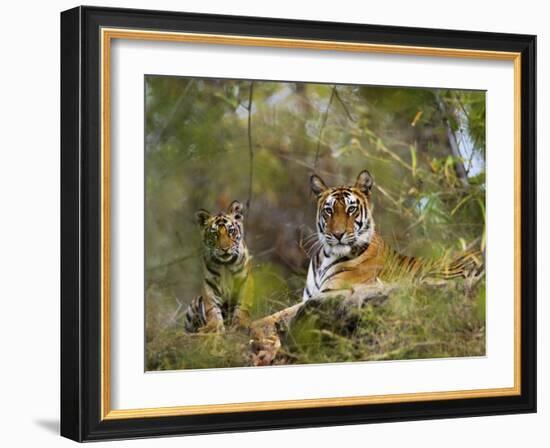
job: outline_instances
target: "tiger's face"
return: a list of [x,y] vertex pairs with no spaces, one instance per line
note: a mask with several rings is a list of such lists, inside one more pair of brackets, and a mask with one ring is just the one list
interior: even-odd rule
[[373,179],[369,172],[364,170],[359,175],[354,186],[328,187],[318,175],[312,175],[310,181],[312,190],[317,197],[317,232],[326,254],[344,256],[349,254],[353,248],[369,244],[374,234],[374,223],[371,210],[370,193],[374,184]]
[[236,260],[242,248],[243,240],[243,205],[237,201],[233,201],[225,213],[223,212],[213,215],[205,210],[199,210],[196,214],[197,221],[201,229],[203,245],[207,251],[208,255],[220,262],[225,263],[229,263]]

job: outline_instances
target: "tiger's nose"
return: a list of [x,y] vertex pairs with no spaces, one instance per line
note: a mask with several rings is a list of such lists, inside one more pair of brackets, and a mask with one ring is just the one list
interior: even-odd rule
[[333,231],[332,234],[337,240],[337,241],[341,241],[342,238],[344,234],[344,231]]

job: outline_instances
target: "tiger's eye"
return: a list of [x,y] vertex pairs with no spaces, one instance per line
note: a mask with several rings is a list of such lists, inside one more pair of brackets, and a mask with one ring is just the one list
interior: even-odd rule
[[352,214],[356,212],[357,211],[357,207],[353,206],[352,206],[350,207],[349,207],[347,212],[351,215]]
[[330,216],[332,212],[331,208],[329,207],[325,207],[323,211],[327,216]]

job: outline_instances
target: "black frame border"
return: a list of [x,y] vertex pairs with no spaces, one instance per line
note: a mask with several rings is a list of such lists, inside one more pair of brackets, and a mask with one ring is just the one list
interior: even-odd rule
[[[526,35],[323,22],[95,7],[78,7],[61,13],[61,435],[77,441],[81,441],[306,427],[536,412],[536,75],[536,36]],[[112,420],[101,420],[101,312],[100,233],[101,229],[100,138],[101,72],[100,31],[102,27],[317,40],[514,52],[521,53],[521,389],[521,395],[497,397],[331,407]]]

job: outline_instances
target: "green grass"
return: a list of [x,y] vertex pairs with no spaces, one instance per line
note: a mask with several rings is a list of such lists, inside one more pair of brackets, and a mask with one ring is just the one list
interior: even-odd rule
[[[327,302],[311,313],[303,313],[282,338],[283,346],[274,364],[298,364],[439,358],[474,356],[483,356],[485,352],[485,285],[483,281],[473,288],[466,287],[465,282],[457,281],[442,286],[407,286],[395,293],[383,304],[375,306],[370,305],[351,311],[344,317],[335,318],[334,303]],[[181,309],[177,312],[177,301],[165,297],[158,291],[150,290],[148,294],[147,307],[146,350],[147,370],[168,370],[233,367],[249,365],[249,338],[246,334],[228,332],[223,335],[188,335],[184,333],[181,321]],[[270,304],[268,300],[264,301],[263,309],[276,310],[281,308],[279,296],[276,304]]]

